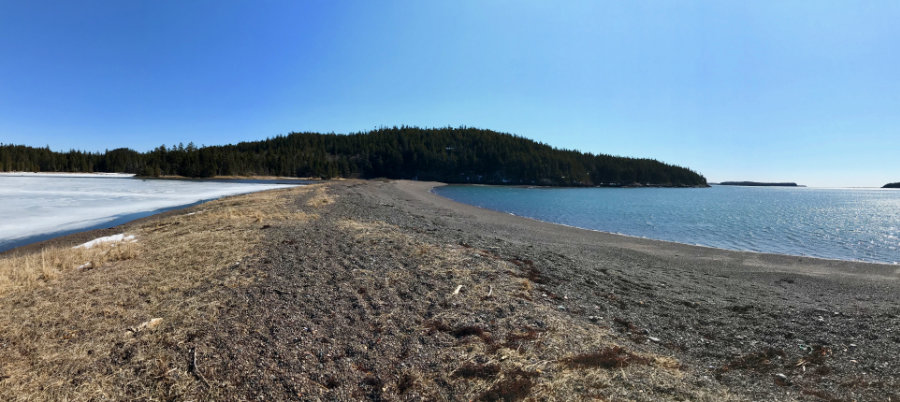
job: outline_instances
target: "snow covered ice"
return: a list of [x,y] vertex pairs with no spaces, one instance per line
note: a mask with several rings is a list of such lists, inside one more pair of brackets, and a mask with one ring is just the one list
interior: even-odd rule
[[170,180],[145,180],[135,179],[128,175],[12,174],[0,174],[0,251],[63,234],[100,227],[110,226],[149,215],[156,211],[195,203],[225,196],[286,187],[291,185],[247,183]]

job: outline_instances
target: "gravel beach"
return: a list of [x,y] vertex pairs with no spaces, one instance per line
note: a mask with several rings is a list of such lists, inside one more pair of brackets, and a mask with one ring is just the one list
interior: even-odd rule
[[[110,389],[112,399],[323,400],[871,400],[900,400],[900,267],[720,250],[595,232],[521,218],[454,202],[429,191],[441,183],[346,180],[276,191],[286,209],[278,220],[251,220],[247,227],[261,237],[236,261],[204,271],[202,279],[178,290],[157,289],[152,303],[129,305],[116,336],[98,343],[71,365],[52,364],[53,351],[24,351],[23,341],[39,334],[55,348],[78,348],[82,338],[50,329],[76,325],[85,338],[104,327],[91,321],[107,300],[99,299],[73,317],[30,319],[28,313],[37,307],[62,309],[90,284],[99,290],[117,268],[122,274],[145,255],[85,272],[67,272],[44,287],[0,293],[0,306],[14,312],[0,319],[0,397],[15,399],[92,399]],[[35,252],[48,245],[69,245],[104,234],[175,230],[188,214],[219,206],[214,202],[128,224],[117,229],[62,238],[16,252]],[[165,319],[158,329],[125,333],[125,329],[156,315]],[[139,295],[147,284],[138,276],[128,284]],[[253,204],[235,196],[229,208],[253,208]],[[196,311],[179,318],[187,300],[197,300]]]

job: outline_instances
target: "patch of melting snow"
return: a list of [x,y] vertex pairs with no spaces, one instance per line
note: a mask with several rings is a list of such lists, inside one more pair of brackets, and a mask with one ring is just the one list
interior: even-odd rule
[[89,249],[97,245],[108,243],[131,242],[135,242],[137,241],[134,235],[117,234],[98,238],[74,247],[72,248],[82,248]]

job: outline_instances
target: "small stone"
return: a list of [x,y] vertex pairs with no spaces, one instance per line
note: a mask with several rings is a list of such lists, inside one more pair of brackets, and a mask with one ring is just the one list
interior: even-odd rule
[[161,325],[163,318],[153,318],[149,320],[142,323],[135,327],[130,328],[127,330],[135,334],[144,330],[154,330]]
[[660,339],[656,337],[651,337],[653,336],[647,338],[649,339],[649,340],[653,342],[659,343],[660,341]]
[[566,310],[565,306],[561,305],[560,305],[556,308],[558,308],[558,310],[562,311]]
[[774,380],[776,385],[783,386],[789,386],[790,382],[787,376],[781,373],[779,373],[775,375],[775,379]]

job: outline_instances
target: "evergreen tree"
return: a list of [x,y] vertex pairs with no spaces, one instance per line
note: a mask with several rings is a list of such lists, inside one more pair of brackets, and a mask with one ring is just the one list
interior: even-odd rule
[[513,184],[567,186],[612,186],[635,185],[690,186],[706,185],[705,178],[692,170],[652,160],[590,154],[577,151],[556,149],[544,144],[513,135],[465,127],[425,129],[401,126],[345,135],[310,133],[293,133],[255,142],[244,142],[234,145],[199,147],[192,143],[168,147],[162,146],[144,153],[122,148],[96,153],[71,150],[66,153],[53,152],[48,147],[40,148],[0,144],[0,171],[17,171],[127,172],[146,176],[179,175],[189,177],[202,177],[238,175],[269,175],[330,178],[347,177],[431,180],[455,183]]

